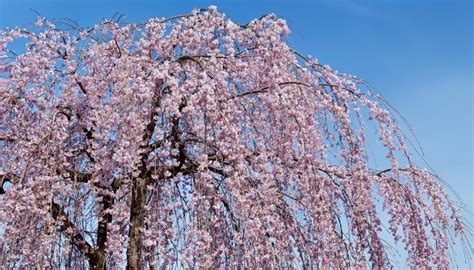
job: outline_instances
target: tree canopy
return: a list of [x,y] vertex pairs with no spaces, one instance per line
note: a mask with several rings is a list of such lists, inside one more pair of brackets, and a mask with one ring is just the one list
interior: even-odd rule
[[[408,255],[407,266],[421,270],[432,267],[448,268],[450,240],[457,237],[465,242],[465,226],[457,208],[433,174],[415,165],[395,111],[383,98],[355,76],[338,72],[312,58],[301,55],[287,44],[288,27],[285,21],[270,13],[246,24],[234,23],[212,7],[173,17],[152,19],[140,24],[122,23],[120,19],[105,20],[90,28],[81,28],[69,20],[59,23],[40,17],[34,27],[8,29],[0,32],[0,176],[2,180],[0,199],[0,262],[7,267],[41,267],[155,269],[159,267],[198,268],[324,268],[388,268],[393,262],[383,234],[403,242]],[[374,132],[385,151],[388,167],[372,169],[367,148],[369,130]],[[12,48],[19,42],[25,49],[18,53]]]

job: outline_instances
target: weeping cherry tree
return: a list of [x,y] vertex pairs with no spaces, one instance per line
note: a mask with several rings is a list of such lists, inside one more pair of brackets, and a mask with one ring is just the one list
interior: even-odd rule
[[[300,54],[287,44],[288,25],[272,13],[245,24],[236,24],[212,7],[168,18],[155,18],[139,24],[125,23],[118,19],[105,20],[90,28],[82,28],[70,21],[55,21],[40,17],[32,27],[6,29],[0,33],[0,263],[8,268],[172,269],[204,268],[233,269],[344,269],[389,268],[394,262],[387,239],[405,248],[407,266],[415,269],[448,268],[451,262],[449,253],[453,240],[467,241],[465,224],[456,206],[434,174],[416,166],[412,160],[413,147],[409,144],[395,110],[363,81],[354,76],[338,72],[312,58]],[[386,167],[374,169],[367,148],[369,139],[380,145]]]

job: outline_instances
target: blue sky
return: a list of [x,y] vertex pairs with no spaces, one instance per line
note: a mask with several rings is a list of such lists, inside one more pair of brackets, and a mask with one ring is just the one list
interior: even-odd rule
[[[116,11],[125,14],[128,22],[139,22],[151,17],[165,17],[189,12],[193,7],[206,7],[213,3],[235,21],[243,23],[267,13],[272,12],[287,20],[292,31],[289,41],[292,46],[305,54],[316,56],[322,62],[340,71],[351,73],[367,80],[401,111],[415,128],[415,132],[423,147],[425,158],[438,174],[454,188],[468,205],[469,210],[474,213],[473,160],[473,74],[472,1],[445,0],[395,1],[382,0],[348,1],[339,0],[311,1],[183,1],[49,1],[0,0],[0,28],[22,26],[35,19],[36,15],[28,8],[33,8],[44,16],[51,18],[70,18],[85,26],[89,26],[104,18],[111,18]],[[472,216],[466,216],[472,223]]]

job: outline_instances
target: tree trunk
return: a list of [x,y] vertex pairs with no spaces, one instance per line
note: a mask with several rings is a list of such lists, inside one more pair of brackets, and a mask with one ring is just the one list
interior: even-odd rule
[[[110,213],[106,213],[99,221],[98,227],[97,246],[97,252],[96,250],[97,256],[96,269],[101,270],[105,270],[106,268],[105,243],[106,245],[108,230],[108,224],[111,222],[112,218]],[[107,210],[107,209],[111,208],[113,201],[112,197],[106,194],[103,198],[103,210]]]
[[154,98],[154,103],[151,109],[151,112],[148,124],[146,125],[142,140],[147,144],[143,147],[143,151],[140,155],[140,160],[138,168],[139,176],[132,179],[132,193],[130,213],[130,217],[129,234],[127,254],[127,269],[140,270],[142,269],[142,260],[143,241],[141,231],[144,226],[146,191],[148,182],[146,176],[147,171],[146,164],[151,149],[148,144],[153,134],[156,124],[156,117],[158,113],[158,109],[161,105],[161,89],[163,85],[163,80],[156,81],[156,90]]
[[133,179],[132,190],[132,194],[130,214],[130,224],[128,245],[127,256],[127,269],[131,269],[136,270],[142,269],[141,253],[143,246],[143,241],[141,233],[144,223],[144,213],[147,181],[143,177],[138,179]]

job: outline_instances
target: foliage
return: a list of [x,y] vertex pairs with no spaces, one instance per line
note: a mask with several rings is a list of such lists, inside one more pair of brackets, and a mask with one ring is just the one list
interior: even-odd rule
[[[30,267],[117,268],[126,265],[131,269],[177,266],[187,268],[313,268],[385,268],[393,264],[382,235],[385,231],[404,243],[408,256],[407,265],[418,270],[436,266],[444,270],[449,264],[448,250],[451,230],[462,239],[465,228],[457,210],[434,175],[413,165],[404,135],[383,99],[375,93],[360,90],[364,83],[356,77],[338,72],[291,49],[285,40],[289,32],[286,22],[271,13],[245,25],[234,24],[214,7],[165,19],[151,19],[141,24],[124,24],[116,20],[106,20],[86,30],[71,24],[72,30],[65,30],[40,17],[33,29],[14,29],[2,31],[0,38],[0,120],[0,170],[2,185],[0,198],[1,262],[8,267]],[[370,169],[367,151],[367,122],[374,125],[390,166],[381,170]],[[25,42],[25,51],[18,54],[11,49],[15,42]],[[388,214],[385,225],[381,213]]]

